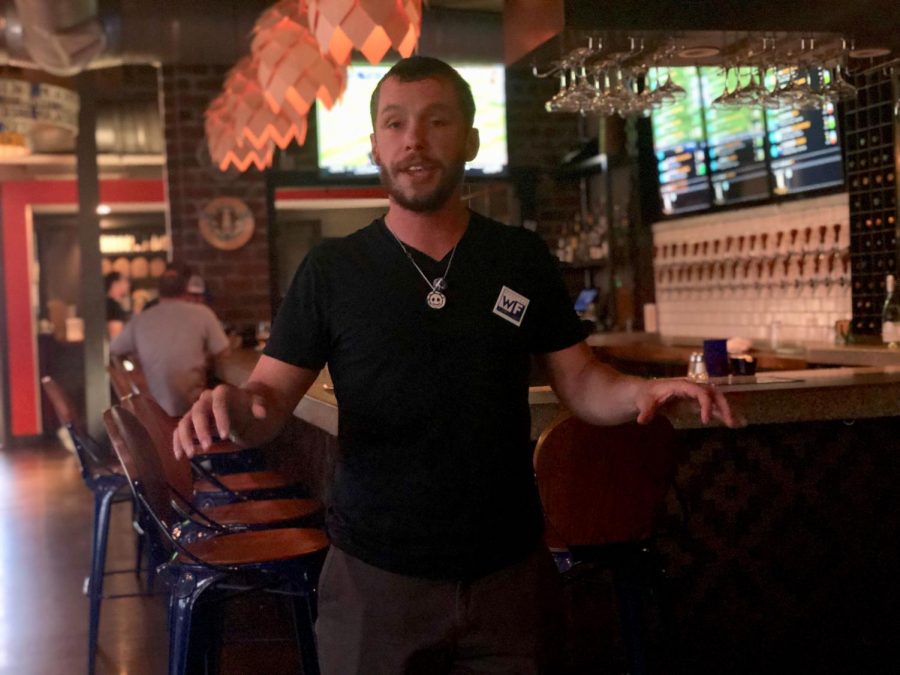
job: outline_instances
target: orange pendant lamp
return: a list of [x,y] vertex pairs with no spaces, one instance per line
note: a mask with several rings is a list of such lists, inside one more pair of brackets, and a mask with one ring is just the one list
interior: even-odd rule
[[329,109],[342,96],[347,84],[346,66],[338,64],[331,56],[322,54],[308,26],[305,0],[281,0],[260,15],[254,28],[250,54],[239,61],[226,77],[222,93],[211,102],[205,113],[205,127],[210,157],[223,172],[232,166],[243,172],[253,165],[261,170],[271,166],[275,147],[284,149],[292,142],[304,144],[307,132],[307,113],[317,98]]
[[378,64],[392,46],[403,58],[411,55],[418,41],[421,30],[422,10],[422,0],[307,0],[310,27],[323,53],[330,54],[337,63],[348,64],[353,47],[360,51],[371,64]]
[[211,103],[206,112],[205,128],[209,153],[214,164],[223,172],[233,167],[242,172],[253,166],[260,170],[270,167],[274,154],[274,143],[269,143],[262,148],[257,148],[236,133],[227,95],[223,92]]
[[256,65],[249,56],[243,58],[228,74],[221,94],[212,101],[205,112],[205,129],[211,158],[223,172],[232,166],[243,172],[252,165],[261,170],[271,165],[275,144],[285,148],[292,139],[305,140],[306,126],[304,116],[301,128],[273,113],[265,102],[256,78]]
[[347,85],[346,66],[338,64],[331,56],[322,54],[308,26],[306,2],[302,0],[282,0],[261,14],[257,21],[251,46],[251,53],[258,64],[257,76],[266,102],[273,112],[284,112],[292,121],[305,116],[317,98],[329,110],[343,94]]

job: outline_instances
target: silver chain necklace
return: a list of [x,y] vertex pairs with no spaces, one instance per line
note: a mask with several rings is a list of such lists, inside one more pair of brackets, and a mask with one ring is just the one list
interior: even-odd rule
[[431,290],[426,297],[426,302],[431,309],[442,309],[446,304],[446,297],[443,292],[448,288],[446,278],[450,270],[458,243],[452,249],[448,263],[443,275],[430,281],[421,268],[416,262],[405,245],[393,232],[390,228],[386,228],[391,234],[397,242],[409,260],[425,281]]

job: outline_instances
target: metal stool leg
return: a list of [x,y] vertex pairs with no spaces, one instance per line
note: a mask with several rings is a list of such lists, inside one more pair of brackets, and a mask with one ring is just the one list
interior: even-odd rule
[[94,496],[94,517],[92,563],[88,586],[89,606],[89,632],[88,673],[93,674],[95,665],[103,587],[103,583],[111,504],[117,488],[109,487],[95,489]]
[[169,675],[185,675],[190,644],[192,617],[195,604],[202,593],[222,576],[217,574],[206,575],[192,571],[182,570],[170,596],[169,613]]
[[293,609],[295,634],[298,646],[303,675],[319,675],[318,659],[314,628],[316,615],[315,600],[311,592],[294,596],[292,601]]
[[[144,534],[141,532],[136,532],[137,535],[136,540],[135,565],[135,573],[136,577],[140,578],[142,569],[144,548]],[[132,523],[137,522],[138,512],[138,508],[134,498],[131,501],[131,515]]]
[[644,632],[644,605],[643,596],[644,590],[629,574],[620,569],[613,569],[613,580],[618,606],[623,638],[625,643],[628,656],[630,675],[647,675],[648,671],[646,648],[646,638]]

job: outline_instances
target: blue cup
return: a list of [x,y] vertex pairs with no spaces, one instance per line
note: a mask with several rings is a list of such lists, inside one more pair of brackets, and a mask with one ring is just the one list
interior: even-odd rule
[[724,339],[711,339],[703,341],[703,349],[704,359],[709,377],[726,377],[729,373],[729,364],[727,350],[727,341]]

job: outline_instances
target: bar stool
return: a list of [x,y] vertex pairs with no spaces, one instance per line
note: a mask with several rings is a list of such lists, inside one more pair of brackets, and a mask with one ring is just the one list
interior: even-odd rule
[[329,545],[326,533],[318,528],[283,528],[216,534],[199,538],[185,536],[182,516],[174,507],[173,495],[149,432],[134,415],[121,406],[115,406],[104,412],[103,418],[114,448],[126,473],[134,496],[151,518],[169,555],[165,567],[171,579],[169,605],[169,675],[185,675],[195,611],[201,599],[217,588],[240,592],[265,590],[290,597],[294,616],[294,627],[303,674],[319,675],[314,629],[316,614],[316,589],[319,573]]
[[659,415],[647,426],[634,423],[604,427],[588,424],[565,412],[544,430],[537,443],[534,456],[535,473],[545,515],[546,541],[564,574],[571,575],[588,563],[610,570],[617,599],[622,633],[628,654],[631,675],[642,675],[650,672],[644,620],[644,597],[654,595],[662,619],[664,640],[668,613],[663,590],[664,573],[656,555],[653,540],[675,472],[674,432],[668,420]]
[[[138,526],[138,518],[128,486],[127,478],[115,458],[109,456],[101,446],[87,432],[78,414],[71,398],[52,377],[46,376],[41,378],[41,386],[52,405],[60,423],[67,429],[75,448],[83,481],[94,497],[92,536],[92,554],[90,573],[85,580],[84,592],[89,598],[88,673],[93,673],[95,667],[103,589],[104,576],[118,571],[106,571],[106,554],[112,504],[126,502],[132,503],[132,521]],[[135,573],[140,574],[143,549],[143,537],[139,534],[137,539]]]

